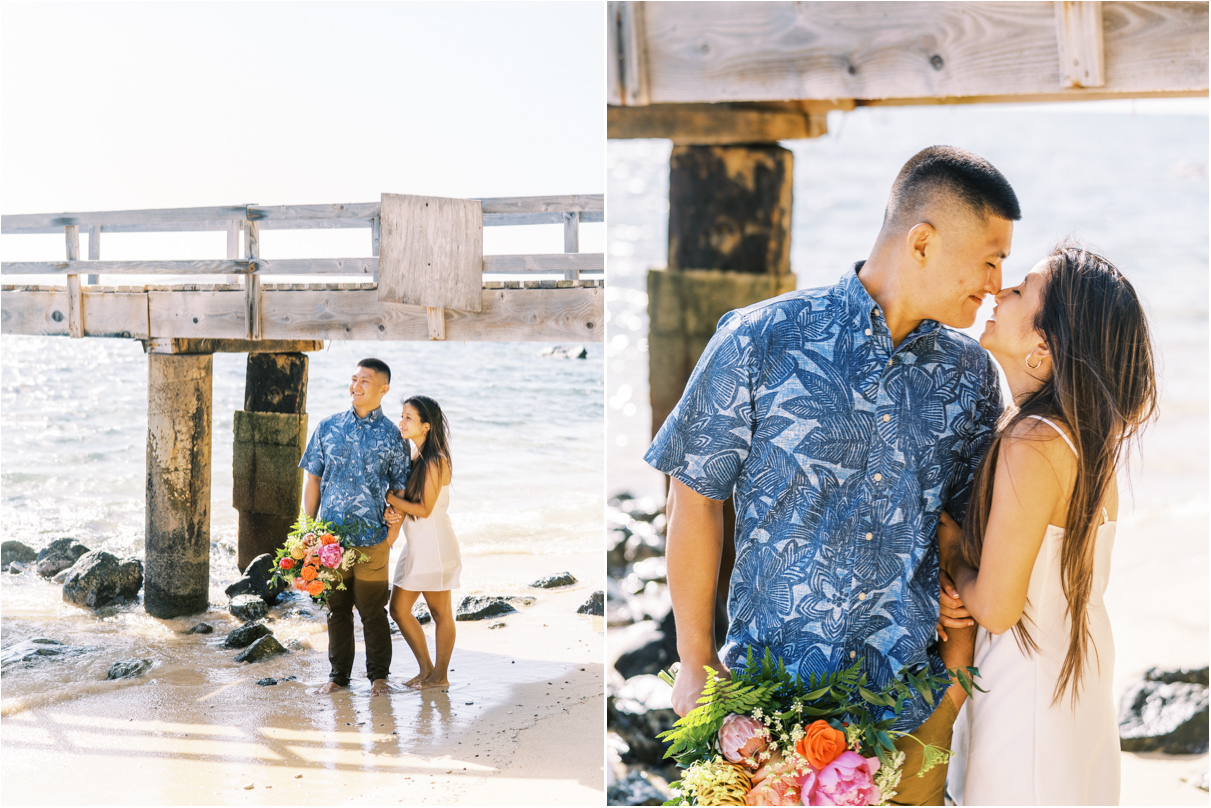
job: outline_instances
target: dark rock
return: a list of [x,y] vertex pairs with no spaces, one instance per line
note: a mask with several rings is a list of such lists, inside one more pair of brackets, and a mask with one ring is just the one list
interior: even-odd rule
[[114,663],[109,670],[105,680],[112,680],[137,677],[149,670],[152,666],[152,660],[148,659],[132,659]]
[[182,632],[184,634],[212,634],[215,628],[209,624],[202,622],[189,629]]
[[273,555],[265,553],[254,558],[244,571],[243,577],[227,587],[224,593],[231,598],[244,594],[254,594],[262,598],[268,606],[274,604],[287,589],[286,583],[276,577],[276,569]]
[[421,625],[426,625],[433,620],[426,604],[418,601],[412,608],[412,614]]
[[586,614],[600,616],[604,616],[605,612],[605,592],[600,590],[593,593],[585,603],[577,609],[577,614]]
[[1120,703],[1119,720],[1121,750],[1132,752],[1161,752],[1171,754],[1205,754],[1208,750],[1208,689],[1206,685],[1186,681],[1164,682],[1165,672],[1156,671],[1156,679],[1138,682],[1126,690]]
[[259,638],[234,658],[238,662],[259,662],[279,654],[290,652],[270,634]]
[[268,613],[268,609],[264,600],[257,595],[247,594],[238,595],[231,599],[229,606],[229,612],[238,619],[245,622],[265,617]]
[[579,581],[569,572],[562,572],[554,575],[546,576],[535,581],[528,586],[534,588],[542,588],[546,589],[574,585]]
[[7,571],[11,574],[21,574],[29,569],[29,564],[15,560],[7,563]]
[[574,346],[551,346],[544,348],[539,351],[538,355],[558,359],[586,359],[588,352],[584,345],[576,345]]
[[278,684],[279,680],[271,677],[267,677],[259,680],[255,683],[259,686],[273,686]]
[[537,600],[532,596],[508,596],[503,598],[506,601],[510,603],[525,606],[532,606]]
[[57,539],[37,554],[36,561],[36,566],[38,574],[44,577],[50,577],[61,571],[70,567],[82,556],[89,552],[89,548],[74,539],[65,537]]
[[52,582],[60,585],[66,582],[66,580],[71,568],[62,570],[51,578]]
[[62,655],[81,651],[56,640],[45,638],[31,638],[4,649],[0,657],[0,663],[4,667],[14,664],[33,661],[42,658]]
[[470,621],[487,619],[518,612],[505,598],[497,596],[466,596],[459,605],[456,614],[456,621]]
[[256,623],[249,623],[236,628],[229,633],[224,641],[223,648],[245,648],[262,637],[272,635],[272,631],[264,624]]
[[508,625],[502,621],[500,622],[496,622],[488,625],[488,629],[492,630],[504,628]]
[[82,555],[69,570],[63,584],[62,597],[64,601],[80,606],[97,609],[117,602],[135,600],[143,584],[143,563],[135,559],[120,560],[112,554],[102,550],[95,550]]
[[613,667],[625,678],[629,679],[635,676],[647,674],[657,674],[677,660],[675,638],[670,638],[656,621],[647,620],[636,624],[625,632],[617,632],[626,639],[611,637],[611,648],[622,647]]
[[1208,667],[1192,669],[1165,670],[1154,667],[1145,672],[1144,681],[1153,681],[1165,683],[1187,683],[1200,684],[1205,687],[1209,685],[1208,677],[1209,673]]
[[607,697],[607,723],[610,729],[618,734],[626,744],[628,750],[623,757],[625,763],[639,762],[657,765],[664,763],[663,756],[667,746],[655,737],[672,727],[678,718],[671,706],[672,689],[655,675],[642,675],[631,678],[615,693]]
[[16,540],[8,540],[0,544],[0,567],[8,567],[12,561],[17,561],[26,564],[36,561],[38,553],[26,544]]
[[607,790],[607,805],[616,806],[656,806],[663,805],[668,797],[649,782],[642,771],[630,771],[627,776],[611,785]]

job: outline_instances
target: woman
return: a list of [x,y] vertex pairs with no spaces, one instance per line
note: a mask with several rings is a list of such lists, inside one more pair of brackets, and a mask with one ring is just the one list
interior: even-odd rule
[[940,561],[964,607],[979,625],[974,660],[983,692],[976,691],[969,703],[970,741],[964,804],[1117,804],[1119,793],[1119,746],[1112,683],[1115,647],[1103,602],[1119,504],[1115,473],[1125,445],[1155,413],[1157,397],[1150,334],[1134,289],[1108,260],[1070,241],[1033,267],[1021,285],[1001,291],[980,342],[1003,368],[1014,403],[977,471],[967,518],[961,531],[947,516],[939,528]]
[[[402,524],[406,542],[397,562],[389,609],[420,666],[418,674],[405,683],[410,688],[448,687],[448,670],[456,633],[450,590],[458,587],[461,561],[457,540],[448,515],[449,493],[452,470],[447,434],[449,423],[436,401],[424,396],[413,396],[404,402],[399,425],[401,436],[411,443],[412,469],[402,499],[389,492],[386,518],[394,541]],[[436,633],[436,664],[431,660],[423,630],[412,612],[413,605],[422,593],[435,623]]]

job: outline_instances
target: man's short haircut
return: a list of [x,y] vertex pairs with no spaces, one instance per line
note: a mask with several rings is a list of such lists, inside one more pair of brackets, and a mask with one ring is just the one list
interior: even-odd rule
[[932,146],[921,151],[906,162],[893,183],[883,224],[898,229],[907,229],[924,220],[922,216],[930,208],[951,201],[958,202],[985,221],[990,215],[1012,221],[1020,220],[1021,215],[1018,199],[1006,178],[986,160],[970,152],[950,146]]
[[388,385],[391,380],[391,371],[388,365],[380,359],[371,357],[360,360],[357,367],[364,367],[372,370],[378,373],[385,375]]

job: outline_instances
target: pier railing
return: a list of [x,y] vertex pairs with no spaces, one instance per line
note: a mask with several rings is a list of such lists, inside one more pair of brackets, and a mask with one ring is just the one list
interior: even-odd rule
[[[66,277],[68,335],[85,336],[82,303],[85,292],[94,295],[108,290],[97,286],[100,276],[187,276],[188,286],[144,287],[144,291],[243,291],[247,340],[260,339],[264,290],[270,289],[354,291],[375,288],[379,280],[380,203],[270,206],[256,205],[70,213],[3,215],[0,219],[0,232],[6,235],[64,233],[66,240],[65,260],[0,262],[6,291],[49,291],[40,287],[12,285],[16,275]],[[479,199],[483,226],[563,225],[564,253],[482,255],[483,289],[552,289],[598,287],[604,282],[604,254],[579,252],[580,223],[604,222],[604,194]],[[226,231],[226,257],[196,260],[102,260],[103,233],[181,233],[198,231]],[[369,256],[330,258],[277,259],[261,255],[261,230],[303,230],[360,228],[368,231]],[[444,339],[444,312],[438,309],[427,311],[431,338]],[[272,277],[304,277],[307,283],[284,286],[261,286]],[[89,234],[87,259],[80,256],[80,231]],[[10,323],[6,316],[6,333],[31,333]],[[522,280],[491,279],[503,275],[522,276]],[[359,283],[331,285],[337,279]]]

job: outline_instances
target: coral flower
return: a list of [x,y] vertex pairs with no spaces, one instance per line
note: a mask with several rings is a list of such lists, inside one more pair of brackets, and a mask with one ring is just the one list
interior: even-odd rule
[[827,721],[818,720],[805,728],[805,734],[796,744],[795,751],[817,770],[822,769],[847,750],[845,733],[832,727]]
[[279,563],[280,568],[284,570],[288,570],[294,568],[294,559],[290,557],[283,557]]
[[295,588],[302,591],[307,591],[307,581],[302,577],[295,577],[292,582],[294,587]]
[[307,585],[306,590],[311,597],[316,597],[325,591],[326,585],[323,581],[316,580]]
[[315,567],[311,566],[304,566],[299,576],[305,581],[309,582],[315,579],[318,574]]
[[329,533],[325,533],[320,537],[320,541],[322,545],[329,545],[337,543],[339,541],[333,534]]
[[745,716],[732,713],[725,718],[718,733],[719,745],[724,757],[732,763],[744,763],[753,769],[757,768],[756,764],[748,764],[747,760],[751,759],[758,753],[766,749],[768,745],[764,732],[765,726],[761,721]]

